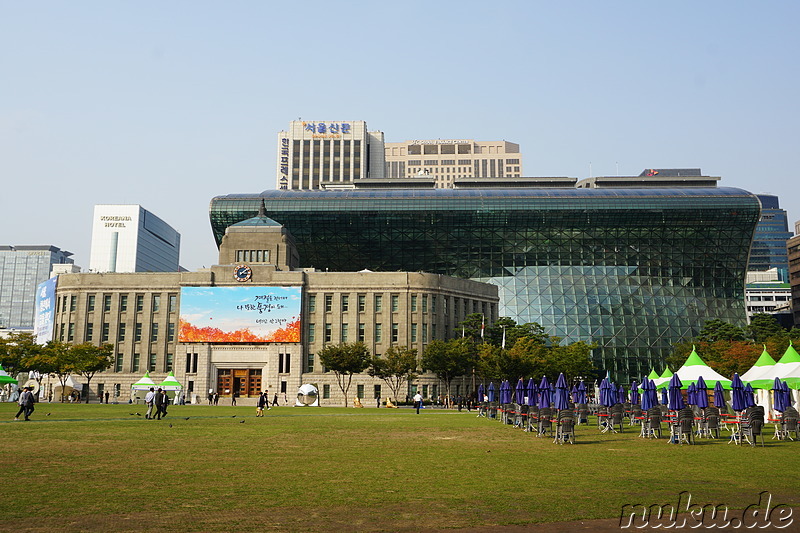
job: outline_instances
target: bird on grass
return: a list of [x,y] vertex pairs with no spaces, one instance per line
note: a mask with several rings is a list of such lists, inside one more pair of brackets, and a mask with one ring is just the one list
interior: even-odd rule
[[185,417],[184,420],[188,420],[191,418],[189,417]]
[[137,412],[137,413],[134,414],[137,416],[141,416],[141,414]]
[[236,418],[236,415],[232,415],[231,418]]
[[171,428],[174,426],[170,423],[169,426]]
[[242,423],[242,424],[246,422],[245,421],[244,419],[239,422]]
[[45,416],[51,416],[51,413],[49,412],[45,414],[47,415]]

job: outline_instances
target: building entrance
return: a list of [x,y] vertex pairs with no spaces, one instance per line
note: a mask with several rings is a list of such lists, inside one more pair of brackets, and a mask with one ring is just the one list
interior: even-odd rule
[[260,395],[261,389],[262,372],[261,369],[218,369],[217,391],[223,396],[229,396],[235,393],[240,397],[247,397]]

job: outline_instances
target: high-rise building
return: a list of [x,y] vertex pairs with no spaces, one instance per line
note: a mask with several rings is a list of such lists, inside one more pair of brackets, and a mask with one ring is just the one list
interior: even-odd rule
[[95,206],[94,212],[89,270],[96,272],[175,272],[179,270],[180,234],[163,220],[139,205],[116,205],[104,204]]
[[346,186],[361,178],[384,178],[384,137],[382,132],[378,131],[369,132],[365,121],[332,122],[328,121],[298,121],[290,121],[289,130],[278,132],[277,173],[277,189],[319,189],[327,187]]
[[[789,264],[789,283],[791,287],[791,306],[793,317],[794,326],[800,326],[800,235],[796,235],[787,241],[787,249]],[[798,223],[797,229],[800,229],[800,223]]]
[[415,140],[385,143],[386,178],[411,178],[423,176],[434,178],[436,188],[452,188],[455,180],[461,178],[513,178],[522,176],[522,155],[518,144],[506,141],[496,141],[484,142],[466,139]]
[[54,264],[73,264],[72,253],[50,245],[0,245],[0,328],[19,329],[34,329],[34,307],[37,285],[50,278]]
[[773,268],[777,268],[780,281],[788,282],[788,269],[787,242],[793,235],[788,228],[787,212],[779,207],[779,198],[773,195],[757,194],[762,206],[760,220],[757,227],[751,248],[748,271],[765,271]]

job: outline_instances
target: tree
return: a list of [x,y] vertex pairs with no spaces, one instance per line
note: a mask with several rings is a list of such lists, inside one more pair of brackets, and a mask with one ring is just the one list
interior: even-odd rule
[[96,346],[91,343],[84,343],[71,346],[72,357],[76,366],[75,369],[78,373],[86,378],[87,384],[87,389],[85,401],[89,403],[89,398],[90,382],[96,373],[104,371],[112,365],[112,356],[113,346],[110,344],[105,344],[101,346]]
[[788,333],[771,314],[759,313],[752,316],[750,323],[747,327],[747,332],[754,342],[759,343],[764,343],[769,339],[775,337],[788,337]]
[[476,343],[482,342],[483,338],[481,332],[485,330],[485,316],[480,313],[471,313],[460,323],[458,328],[455,332],[457,336],[470,339]]
[[366,346],[360,342],[354,343],[344,343],[337,346],[333,345],[326,346],[318,352],[319,359],[323,366],[334,372],[337,382],[344,395],[345,407],[348,407],[348,393],[351,383],[353,374],[363,372],[370,364],[370,353]]
[[[522,324],[517,324],[513,319],[506,317],[502,317],[493,324],[486,327],[484,342],[509,349],[513,347],[518,339],[525,337],[536,339],[542,344],[546,344],[548,340],[548,336],[543,326],[535,322]],[[505,336],[505,343],[502,341]]]
[[42,347],[35,342],[35,338],[33,334],[29,332],[17,332],[9,334],[6,338],[0,338],[0,363],[9,375],[14,376],[20,372],[33,369],[27,364],[27,359],[41,351]]
[[746,335],[743,329],[739,327],[725,322],[719,319],[714,319],[705,322],[696,340],[711,342],[722,340],[736,341],[746,340]]
[[72,348],[70,344],[60,341],[55,340],[47,343],[44,347],[41,356],[42,363],[52,369],[50,373],[58,378],[61,388],[61,401],[63,402],[65,397],[64,393],[67,381],[72,374],[76,373],[78,368]]
[[417,367],[417,353],[416,349],[409,349],[406,347],[396,347],[392,346],[380,357],[373,355],[368,372],[370,376],[379,378],[385,382],[391,391],[393,399],[397,402],[399,392],[403,384],[416,378],[417,377],[414,373]]
[[447,396],[450,397],[450,386],[453,379],[463,375],[475,368],[477,364],[477,350],[474,343],[469,339],[463,337],[446,341],[435,340],[428,344],[422,357],[422,368],[435,373],[440,380],[444,382]]

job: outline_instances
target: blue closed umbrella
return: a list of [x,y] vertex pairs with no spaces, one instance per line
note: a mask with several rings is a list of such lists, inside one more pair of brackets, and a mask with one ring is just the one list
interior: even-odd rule
[[566,380],[562,372],[559,376],[555,385],[554,402],[554,407],[559,410],[569,409],[568,393]]
[[516,388],[516,395],[515,402],[519,404],[523,404],[524,402],[525,392],[526,388],[523,379],[519,378]]
[[714,396],[713,398],[714,406],[722,411],[726,408],[726,402],[724,392],[721,381],[717,381],[714,388]]
[[637,380],[634,380],[631,385],[630,396],[630,400],[631,404],[639,404],[641,400],[638,388]]
[[708,400],[707,387],[703,377],[700,375],[695,385],[695,405],[703,410],[709,406]]
[[616,403],[615,399],[613,398],[614,394],[614,385],[607,379],[609,378],[604,378],[599,386],[600,390],[600,396],[599,400],[600,404],[606,407],[610,407]]
[[538,404],[539,408],[549,408],[551,403],[550,394],[550,386],[546,376],[543,377],[539,385],[539,395]]
[[744,386],[737,372],[735,373],[731,383],[732,395],[732,409],[735,411],[744,411],[747,407],[747,402],[744,391]]
[[756,405],[754,398],[754,392],[752,387],[749,383],[745,386],[744,391],[745,399],[747,403],[747,407],[752,407]]
[[787,405],[784,404],[784,399],[782,383],[780,379],[777,376],[774,380],[773,389],[773,408],[775,411],[782,412],[786,409]]
[[484,386],[481,382],[478,387],[478,402],[483,402],[485,393]]
[[790,393],[787,381],[783,381],[782,384],[783,401],[786,408],[791,407],[792,405],[791,393]]
[[627,395],[624,388],[620,383],[617,387],[617,402],[620,403],[626,403],[628,399],[627,400]]
[[669,383],[669,394],[668,409],[674,411],[678,411],[684,408],[685,406],[681,391],[682,383],[677,374],[674,374]]
[[582,379],[577,386],[577,396],[575,400],[575,403],[583,404],[587,403],[586,390],[586,385]]
[[492,381],[489,385],[487,394],[489,402],[490,401],[491,402],[495,401],[495,387],[493,382]]
[[655,385],[654,380],[650,379],[648,384],[650,399],[653,406],[659,405],[657,389]]
[[653,382],[646,379],[642,382],[641,406],[642,410],[647,411],[653,407],[652,398],[650,392],[651,382],[654,391],[655,387]]
[[668,395],[667,388],[662,388],[661,391],[661,404],[663,405],[667,405],[668,403]]
[[686,403],[690,405],[696,405],[696,397],[695,399],[696,388],[694,382],[687,387],[687,401]]
[[537,401],[537,388],[534,379],[530,378],[527,385],[527,406],[535,406]]

